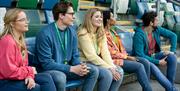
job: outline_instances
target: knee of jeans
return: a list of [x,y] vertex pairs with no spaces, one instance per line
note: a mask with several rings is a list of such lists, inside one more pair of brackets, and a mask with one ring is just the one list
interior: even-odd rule
[[139,63],[137,65],[137,70],[140,70],[145,69],[143,64]]
[[32,91],[41,91],[40,85],[38,83],[37,85],[36,83],[35,88],[34,87]]
[[92,75],[96,77],[97,79],[99,75],[99,71],[97,67],[90,64],[88,64],[88,67],[90,67],[90,70],[89,75]]
[[173,62],[171,61],[176,62],[177,60],[177,56],[176,58],[175,54],[170,53],[169,55],[168,53],[167,61]]
[[145,58],[140,58],[139,56],[138,60],[139,58],[140,63],[144,64],[142,65],[150,66],[150,64],[149,60],[148,60]]
[[66,77],[65,73],[64,73],[60,71],[53,71],[53,76],[51,75],[56,85],[61,86],[65,86],[66,84]]
[[112,82],[113,78],[113,76],[110,70],[104,68],[103,70],[98,70],[102,72],[99,72],[99,78],[102,79]]
[[41,73],[43,78],[44,78],[43,81],[45,83],[52,83],[53,81],[53,80],[52,76],[48,73]]

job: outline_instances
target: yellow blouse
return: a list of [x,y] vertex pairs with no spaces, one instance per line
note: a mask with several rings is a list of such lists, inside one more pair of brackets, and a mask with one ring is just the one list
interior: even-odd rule
[[[105,33],[101,42],[100,41],[101,46],[98,46],[97,43],[96,34],[93,34],[87,33],[86,29],[82,29],[84,30],[79,30],[78,33],[79,35],[78,34],[79,47],[80,53],[80,57],[81,61],[87,61],[99,66],[107,68],[111,68],[116,66],[114,65],[109,51],[108,49],[106,36]],[[81,36],[79,36],[80,34],[85,34]]]

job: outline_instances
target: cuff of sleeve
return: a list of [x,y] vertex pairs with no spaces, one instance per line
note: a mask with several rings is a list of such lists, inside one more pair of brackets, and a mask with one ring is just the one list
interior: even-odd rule
[[28,67],[28,76],[26,77],[29,77],[33,79],[34,79],[35,75],[33,72],[33,71],[32,67]]
[[159,64],[159,60],[155,59],[154,62],[155,64]]
[[70,72],[70,65],[66,65],[65,68],[67,72]]

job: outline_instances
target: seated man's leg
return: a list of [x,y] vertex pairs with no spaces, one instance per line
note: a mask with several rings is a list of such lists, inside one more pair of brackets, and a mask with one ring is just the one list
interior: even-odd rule
[[174,85],[175,76],[176,76],[177,62],[177,56],[176,58],[175,54],[170,53],[167,58],[166,60],[167,62],[167,77],[172,84]]
[[152,63],[150,65],[151,73],[157,80],[166,90],[167,91],[173,91],[172,88],[173,90],[173,86],[170,82],[165,76],[159,69],[157,66]]
[[121,78],[117,81],[113,80],[113,81],[109,90],[110,91],[118,91],[119,88],[121,84],[123,79],[124,73],[123,69],[121,67],[117,66],[117,69],[121,76]]
[[140,61],[139,62],[143,64],[148,78],[150,81],[150,72],[151,74],[150,69],[150,63],[147,59],[140,57],[138,57],[136,58]]
[[60,71],[55,70],[51,70],[49,71],[44,72],[47,73],[45,72],[49,73],[51,75],[55,84],[57,91],[65,91],[66,90],[65,86],[66,88],[66,74]]
[[167,78],[173,85],[174,83],[176,73],[177,63],[177,56],[176,58],[175,54],[170,53],[167,55],[166,56],[163,52],[159,52],[161,53],[158,53],[158,55],[155,55],[155,58],[160,60],[161,59],[167,56],[167,58],[165,59],[167,62]]
[[56,88],[53,80],[50,74],[48,73],[39,73],[35,75],[35,82],[39,84],[41,88],[42,91],[56,91]]
[[113,76],[111,72],[111,71],[106,68],[101,67],[97,66],[99,70],[98,84],[98,90],[96,91],[109,91],[109,90],[111,86],[111,84],[113,80]]
[[137,78],[143,89],[143,91],[152,91],[152,89],[148,78],[146,74],[144,66],[140,63],[133,61],[124,60],[124,65],[122,67],[124,71],[125,72],[132,73],[136,73],[137,77]]
[[0,80],[0,91],[41,91],[40,86],[39,84],[36,84],[36,86],[30,90],[26,88],[28,87],[25,85],[25,81],[23,80],[19,81],[21,80]]
[[89,64],[86,65],[91,68],[88,70],[90,71],[87,75],[83,76],[80,76],[70,72],[71,73],[66,74],[67,76],[67,80],[73,80],[84,79],[83,88],[82,86],[82,91],[93,91],[94,88],[97,81],[98,75],[99,75],[99,71],[97,67],[93,65]]

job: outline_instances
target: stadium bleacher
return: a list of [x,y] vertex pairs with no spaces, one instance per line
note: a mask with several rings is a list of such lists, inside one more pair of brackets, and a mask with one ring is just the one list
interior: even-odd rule
[[[30,19],[29,30],[26,34],[25,34],[27,38],[26,40],[28,47],[30,58],[34,58],[33,49],[32,51],[31,47],[33,48],[35,42],[34,40],[37,33],[42,27],[54,21],[52,13],[52,8],[55,4],[56,3],[60,1],[61,0],[0,0],[0,33],[3,29],[3,17],[7,9],[11,8],[16,7],[24,9],[26,13],[28,18]],[[132,49],[130,45],[132,44],[132,39],[133,33],[128,32],[132,32],[136,25],[135,24],[135,19],[129,19],[131,18],[127,17],[131,15],[134,18],[140,19],[143,14],[148,11],[152,10],[156,11],[156,3],[154,3],[158,0],[121,0],[128,3],[119,2],[121,6],[122,5],[125,5],[123,11],[120,11],[123,9],[115,10],[118,11],[113,13],[118,15],[116,17],[120,17],[118,23],[117,21],[117,26],[119,26],[119,36],[123,39],[127,40],[129,41],[122,44],[127,45],[129,46],[125,46],[128,52],[131,52]],[[160,19],[159,25],[165,26],[166,27],[174,32],[178,35],[178,43],[180,43],[180,15],[168,14],[168,12],[175,12],[180,13],[180,6],[178,6],[165,0],[161,0]],[[111,2],[116,1],[118,0],[71,0],[74,6],[74,10],[76,11],[75,15],[76,19],[74,23],[78,26],[82,23],[84,15],[85,15],[87,9],[96,7],[102,9],[102,10],[107,9],[109,9]],[[80,86],[82,83],[81,79],[76,81],[68,81],[67,84],[67,89],[75,88]],[[106,7],[97,6],[97,5],[102,4],[106,4]],[[122,18],[122,16],[127,16],[124,18]],[[134,82],[136,79],[132,78]],[[177,82],[180,83],[180,80]]]

